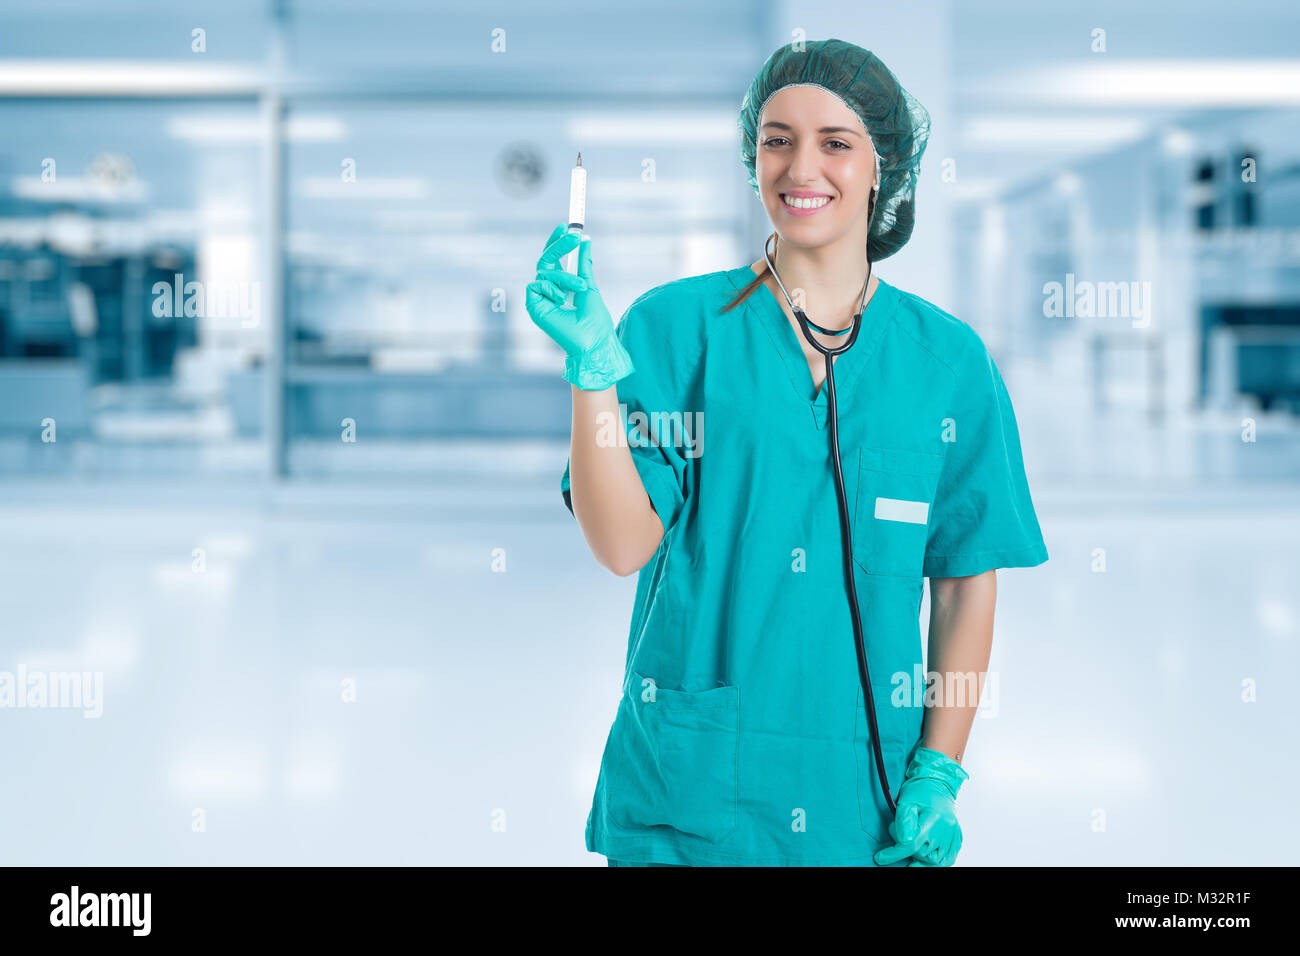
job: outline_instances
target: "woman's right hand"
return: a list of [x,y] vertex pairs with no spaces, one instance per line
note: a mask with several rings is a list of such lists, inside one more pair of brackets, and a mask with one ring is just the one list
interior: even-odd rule
[[[553,231],[537,264],[536,279],[527,285],[526,306],[531,319],[566,352],[564,380],[582,389],[603,390],[634,371],[631,359],[616,334],[612,318],[600,295],[592,273],[590,237],[569,233],[562,223]],[[561,258],[573,250],[579,246],[577,276],[565,272],[560,264]],[[574,308],[565,308],[564,302],[569,291],[574,292]]]

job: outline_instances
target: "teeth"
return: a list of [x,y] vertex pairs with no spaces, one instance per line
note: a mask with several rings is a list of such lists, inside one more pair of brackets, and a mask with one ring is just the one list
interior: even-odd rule
[[805,209],[814,208],[818,208],[829,202],[829,197],[807,198],[796,198],[784,196],[784,202],[791,207]]

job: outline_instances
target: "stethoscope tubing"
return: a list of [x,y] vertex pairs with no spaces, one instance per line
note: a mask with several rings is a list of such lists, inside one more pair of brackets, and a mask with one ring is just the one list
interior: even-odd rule
[[[831,454],[839,511],[844,575],[854,632],[859,676],[863,689],[867,716],[870,724],[873,749],[878,775],[891,813],[897,814],[897,804],[890,787],[884,763],[860,615],[853,565],[851,526],[838,439],[837,397],[833,372],[833,357],[847,351],[855,342],[861,327],[861,321],[871,277],[871,263],[868,257],[868,273],[859,310],[854,316],[850,329],[839,332],[825,330],[811,322],[803,311],[795,307],[778,274],[765,245],[765,256],[770,270],[799,324],[805,337],[825,359]],[[849,331],[849,340],[835,348],[826,347],[811,334],[810,325],[827,334],[842,334]]]

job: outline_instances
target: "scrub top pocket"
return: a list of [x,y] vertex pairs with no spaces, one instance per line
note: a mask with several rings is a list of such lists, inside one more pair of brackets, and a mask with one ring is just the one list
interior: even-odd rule
[[861,451],[856,510],[853,532],[853,557],[869,574],[919,577],[923,567],[931,511],[944,461],[943,456],[898,449],[863,447]]
[[653,680],[633,671],[627,691],[623,694],[608,745],[606,790],[609,813],[616,823],[631,830],[663,825],[716,843],[732,834],[737,824],[739,777],[739,687],[729,684],[694,693],[658,686]]

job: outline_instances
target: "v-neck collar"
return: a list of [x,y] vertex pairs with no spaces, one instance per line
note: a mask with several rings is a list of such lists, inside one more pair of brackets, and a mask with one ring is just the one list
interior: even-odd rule
[[[807,393],[814,383],[808,363],[796,331],[772,291],[763,283],[745,300],[745,306],[764,329],[786,368],[789,382],[799,400],[809,408],[816,428],[826,428],[828,417],[828,389],[824,379],[814,399],[809,399]],[[846,400],[852,393],[852,387],[874,353],[889,321],[894,288],[877,276],[877,288],[867,303],[861,319],[862,324],[854,345],[834,361],[838,404],[842,409]],[[737,290],[742,289],[757,277],[753,269],[746,265],[731,271],[730,279]]]

